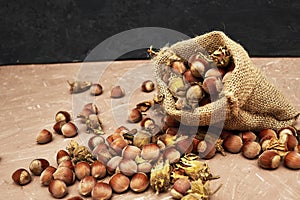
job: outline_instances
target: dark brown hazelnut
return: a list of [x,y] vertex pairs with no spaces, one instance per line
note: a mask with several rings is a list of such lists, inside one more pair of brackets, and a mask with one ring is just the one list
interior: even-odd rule
[[249,159],[253,159],[259,156],[259,155],[261,151],[261,147],[259,143],[252,141],[248,141],[244,143],[241,151],[242,151],[243,156],[244,156]]
[[125,92],[123,88],[120,86],[116,86],[112,88],[111,93],[111,98],[123,98],[121,97],[125,96]]
[[133,109],[132,109],[129,114],[128,118],[128,122],[135,123],[140,122],[142,119],[142,114],[139,109],[135,109],[137,108]]
[[63,121],[67,123],[68,122],[71,120],[71,115],[66,111],[60,111],[56,113],[55,117],[55,121],[58,122]]
[[29,166],[30,171],[35,175],[37,176],[41,175],[41,173],[51,164],[45,159],[36,159],[32,160]]
[[258,165],[263,168],[266,169],[275,169],[279,167],[281,160],[281,159],[280,155],[276,152],[272,150],[266,150],[259,156],[258,161]]
[[94,96],[98,96],[102,94],[103,90],[102,86],[99,84],[92,84],[90,88],[90,94]]
[[36,138],[37,143],[40,144],[44,144],[48,143],[52,141],[52,134],[49,130],[45,129],[41,130],[38,134]]
[[141,88],[142,91],[145,92],[151,92],[155,89],[155,85],[154,85],[153,81],[149,80],[147,80],[143,82]]
[[31,182],[31,176],[29,172],[25,169],[19,169],[14,172],[13,171],[12,178],[13,180],[16,184],[21,185],[25,185]]
[[62,198],[67,195],[68,191],[66,184],[66,183],[60,180],[52,180],[49,185],[48,189],[51,194],[54,198]]

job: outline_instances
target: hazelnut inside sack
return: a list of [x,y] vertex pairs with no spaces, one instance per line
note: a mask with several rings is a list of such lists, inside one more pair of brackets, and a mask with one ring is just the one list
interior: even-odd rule
[[[155,73],[158,90],[158,94],[161,98],[161,103],[167,114],[171,115],[182,123],[188,125],[192,125],[205,126],[218,123],[224,123],[224,129],[233,130],[259,130],[267,128],[278,129],[285,126],[292,125],[295,121],[299,114],[296,110],[280,92],[266,78],[263,74],[252,62],[248,54],[242,46],[231,39],[222,32],[218,31],[214,31],[193,38],[176,43],[170,47],[161,49],[153,59],[155,64]],[[218,71],[213,69],[208,73],[208,69],[204,70],[202,77],[197,79],[199,82],[194,83],[189,82],[185,88],[174,78],[183,77],[187,77],[183,74],[191,69],[191,65],[189,59],[196,54],[204,65],[208,64],[208,68],[213,68],[212,63],[216,65],[214,69],[220,69],[220,80],[208,77]],[[203,99],[210,97],[211,102],[205,104],[200,101],[196,102],[192,102],[187,98],[181,97],[187,94],[183,91],[188,89],[192,84],[199,84],[204,90],[203,94]],[[214,96],[205,90],[209,82],[223,81],[220,88],[215,86],[215,90],[219,89],[218,93]],[[186,68],[182,67],[178,70],[173,70],[172,64],[174,61],[185,63]],[[175,95],[174,90],[170,92],[170,80],[172,83],[172,88],[176,88]],[[184,104],[181,107],[176,104],[178,99]],[[227,69],[222,70],[222,64],[226,65]],[[230,54],[230,61],[226,58],[226,54]],[[176,69],[181,65],[176,64]],[[185,103],[187,109],[177,109],[180,108],[185,108]],[[207,81],[205,84],[205,79],[212,79]],[[179,89],[174,86],[180,85]],[[189,78],[188,80],[194,80]]]

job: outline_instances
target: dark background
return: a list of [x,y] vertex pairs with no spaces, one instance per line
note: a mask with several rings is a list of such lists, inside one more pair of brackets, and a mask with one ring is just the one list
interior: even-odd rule
[[[178,31],[191,37],[215,30],[224,31],[228,36],[242,44],[251,56],[300,56],[300,0],[251,0],[247,1],[237,0],[184,0],[180,1],[172,0],[72,0],[0,0],[0,64],[29,63],[49,63],[82,61],[93,48],[104,40],[120,32],[135,28],[146,27],[162,27]],[[134,59],[145,58],[148,56],[143,49],[123,55],[120,59]]]

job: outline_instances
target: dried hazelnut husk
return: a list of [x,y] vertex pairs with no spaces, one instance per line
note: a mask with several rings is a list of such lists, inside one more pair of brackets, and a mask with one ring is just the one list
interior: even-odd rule
[[163,153],[163,157],[164,159],[169,161],[170,164],[176,163],[180,160],[181,154],[175,147],[169,147],[165,149]]
[[96,161],[92,163],[91,166],[91,174],[94,178],[99,179],[103,178],[105,177],[107,172],[106,169],[106,165],[99,161]]
[[36,137],[36,140],[38,144],[44,144],[48,143],[52,141],[52,134],[49,130],[45,129],[44,129],[40,131]]
[[249,159],[253,159],[259,156],[260,152],[261,152],[261,148],[260,144],[254,141],[248,141],[244,143],[242,149],[241,149],[243,156],[244,156]]
[[145,92],[151,92],[155,89],[155,85],[154,85],[153,81],[149,80],[147,80],[143,82],[141,88],[142,91]]
[[131,177],[130,185],[130,189],[135,192],[139,193],[145,191],[149,185],[149,181],[148,176],[144,173],[139,172],[135,174],[134,174],[132,178]]
[[173,72],[175,72],[175,73],[180,75],[184,73],[186,71],[186,67],[184,63],[185,62],[179,61],[174,61],[171,66]]
[[125,92],[123,88],[120,86],[116,86],[112,88],[111,93],[111,98],[123,98],[121,97],[125,96]]
[[133,145],[139,148],[141,148],[145,145],[149,144],[151,141],[151,136],[148,132],[144,131],[140,131],[135,135],[134,136],[133,141]]
[[135,123],[140,122],[142,119],[142,114],[139,109],[135,109],[137,108],[133,109],[132,109],[129,114],[128,118],[128,122]]
[[171,192],[171,194],[174,199],[181,199],[186,193],[187,195],[187,191],[191,188],[190,180],[189,182],[188,178],[178,178],[180,179],[176,180],[170,192]]
[[300,155],[299,153],[294,151],[291,151],[287,153],[284,158],[284,165],[289,168],[292,169],[300,169]]
[[276,152],[272,150],[266,150],[259,156],[258,161],[258,165],[263,168],[268,169],[275,169],[279,167],[281,160],[281,159],[280,155]]
[[56,170],[56,168],[52,166],[49,166],[41,173],[40,178],[40,183],[45,186],[48,186],[50,183],[54,178],[53,179],[53,174]]
[[76,163],[76,164],[74,168],[75,175],[79,181],[80,180],[82,179],[86,176],[89,176],[91,171],[91,169],[89,163],[85,161],[83,161]]
[[141,153],[141,157],[146,160],[153,160],[153,161],[157,159],[159,157],[160,153],[160,149],[158,145],[154,143],[149,143],[151,144],[147,144],[142,147]]
[[60,150],[57,152],[56,159],[58,165],[62,162],[66,160],[71,160],[71,158],[68,152],[64,150]]
[[214,61],[217,66],[220,67],[227,67],[229,64],[231,60],[231,55],[229,51],[225,45],[224,47],[220,47],[216,50],[210,55]]
[[16,184],[21,185],[25,185],[31,182],[31,176],[29,172],[25,169],[21,169],[23,168],[19,169],[17,169],[14,173],[13,171],[12,178],[13,180]]
[[92,191],[91,193],[92,199],[98,200],[99,199],[103,200],[107,200],[111,198],[112,194],[112,189],[110,185],[106,183],[102,182],[97,182],[94,186]]
[[130,179],[126,176],[121,173],[116,173],[110,178],[109,182],[109,186],[110,185],[114,192],[119,193],[125,192],[129,187],[130,183]]
[[91,152],[94,148],[100,144],[105,142],[105,140],[102,136],[98,135],[94,135],[96,136],[92,136],[88,141],[88,146],[91,150]]
[[84,178],[80,180],[78,187],[78,190],[79,194],[84,195],[82,196],[87,196],[91,195],[91,193],[97,181],[96,180],[93,176],[85,176]]
[[131,176],[137,172],[137,164],[134,160],[128,159],[122,159],[119,164],[119,168],[122,174],[126,175],[127,176]]
[[110,175],[115,173],[115,171],[119,165],[119,164],[123,158],[120,156],[115,156],[113,157],[108,161],[106,165],[108,174],[110,174]]
[[77,135],[77,133],[78,129],[74,123],[70,122],[69,122],[65,124],[61,127],[61,131],[62,133],[65,137],[73,137]]
[[92,84],[90,88],[90,94],[94,96],[98,96],[102,94],[103,90],[102,86],[98,83],[96,84]]
[[257,137],[256,134],[251,131],[246,131],[248,132],[244,132],[240,133],[240,137],[241,137],[243,142],[254,141],[255,141]]
[[66,111],[60,111],[56,113],[55,117],[55,121],[58,122],[63,121],[67,123],[68,122],[71,120],[71,115]]
[[45,159],[44,159],[40,158],[42,159],[36,159],[32,160],[29,166],[29,169],[32,173],[33,174],[37,176],[38,176],[51,164]]
[[53,178],[56,179],[60,180],[66,183],[66,185],[72,185],[75,181],[75,174],[70,168],[66,167],[59,167],[53,174]]
[[141,153],[141,149],[133,145],[128,145],[123,149],[122,153],[122,157],[125,159],[130,159],[134,160],[138,155],[139,157]]
[[68,194],[68,191],[66,183],[60,180],[52,180],[49,185],[48,189],[51,194],[54,198],[62,198]]
[[240,137],[236,135],[230,135],[224,139],[223,144],[223,145],[225,149],[226,150],[231,153],[239,153],[243,145],[243,141],[242,141],[241,137]]

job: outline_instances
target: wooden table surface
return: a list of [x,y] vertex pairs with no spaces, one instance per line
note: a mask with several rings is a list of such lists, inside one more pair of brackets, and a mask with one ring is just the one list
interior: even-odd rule
[[[134,107],[136,103],[153,98],[157,92],[145,93],[140,92],[140,84],[147,79],[154,80],[152,70],[153,65],[151,61],[138,60],[140,61],[126,61],[87,63],[50,64],[4,66],[0,67],[0,75],[1,79],[0,88],[1,93],[0,106],[0,189],[1,199],[53,199],[49,193],[47,188],[40,185],[39,177],[33,176],[32,183],[21,187],[13,183],[11,175],[16,169],[22,167],[28,169],[29,163],[36,158],[46,158],[52,165],[56,166],[55,156],[57,151],[65,148],[71,139],[64,138],[60,135],[55,134],[52,142],[45,145],[37,145],[35,139],[38,132],[45,128],[52,130],[55,114],[61,110],[66,110],[76,116],[85,103],[94,102],[100,108],[100,117],[103,123],[106,136],[114,132],[117,127],[123,125],[129,128],[138,128],[138,124],[130,124],[126,122],[128,110]],[[300,199],[300,170],[290,170],[281,165],[278,169],[270,171],[261,169],[257,165],[257,160],[247,160],[240,154],[228,154],[224,157],[219,154],[212,159],[207,161],[213,174],[220,175],[220,179],[211,182],[211,187],[215,188],[220,184],[224,185],[211,199],[215,200],[232,199]],[[300,111],[300,58],[252,58],[253,62],[260,67],[267,77],[290,101]],[[75,79],[92,81],[101,83],[105,93],[95,98],[86,93],[71,95],[68,90],[67,80],[75,80]],[[112,199],[172,199],[167,192],[156,197],[150,188],[145,193],[137,194],[130,192],[122,194],[114,194]],[[124,98],[113,100],[109,97],[111,88],[115,85],[121,85],[125,88],[126,94]],[[79,135],[73,139],[84,145],[91,135],[85,133],[83,126],[74,118],[75,123],[79,126]],[[67,198],[78,195],[77,184],[70,186]]]

